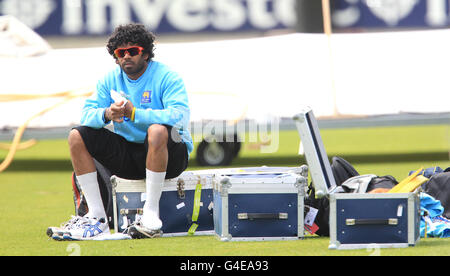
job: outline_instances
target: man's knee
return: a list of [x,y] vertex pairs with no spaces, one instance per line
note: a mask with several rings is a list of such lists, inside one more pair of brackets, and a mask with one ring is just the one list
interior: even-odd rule
[[169,138],[168,129],[163,125],[157,124],[153,124],[147,129],[148,135],[148,141],[149,147],[155,147],[166,146]]
[[72,129],[69,133],[68,140],[69,148],[71,149],[78,148],[81,146],[85,147],[84,146],[84,142],[81,135],[79,131],[75,129]]

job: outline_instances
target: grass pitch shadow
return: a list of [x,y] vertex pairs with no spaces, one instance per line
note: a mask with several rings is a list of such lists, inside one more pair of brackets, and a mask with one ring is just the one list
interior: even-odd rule
[[73,171],[71,160],[65,159],[16,159],[18,160],[13,160],[9,167],[4,171],[18,171],[29,172],[50,171]]
[[[449,152],[428,152],[426,153],[414,153],[392,154],[372,154],[338,155],[352,163],[385,163],[406,162],[421,161],[428,162],[449,160]],[[21,171],[25,172],[48,171],[73,171],[71,161],[67,159],[18,159],[13,161],[6,171]],[[230,167],[267,166],[294,166],[300,164],[306,164],[305,156],[272,156],[268,155],[263,157],[238,157],[234,159]],[[189,167],[200,167],[193,157],[189,162]],[[336,156],[333,154],[329,154],[329,157]]]

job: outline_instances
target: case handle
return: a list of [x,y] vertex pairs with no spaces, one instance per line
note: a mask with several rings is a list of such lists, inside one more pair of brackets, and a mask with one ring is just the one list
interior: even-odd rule
[[288,219],[288,213],[238,213],[237,216],[239,220],[244,220],[267,219]]
[[398,220],[397,218],[379,219],[358,219],[350,218],[345,220],[346,224],[346,225],[350,226],[355,225],[398,225]]

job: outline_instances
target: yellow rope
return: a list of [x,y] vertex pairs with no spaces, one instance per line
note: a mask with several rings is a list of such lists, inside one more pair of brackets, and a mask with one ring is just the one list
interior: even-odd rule
[[46,98],[59,97],[66,97],[71,96],[75,93],[72,91],[66,91],[64,92],[60,92],[52,94],[4,94],[0,95],[0,102],[18,101],[23,100],[30,100]]
[[[19,143],[17,146],[17,150],[20,150],[29,148],[37,143],[38,142],[34,139],[31,139],[25,142]],[[0,149],[6,150],[10,150],[12,146],[12,144],[6,143],[0,143]]]
[[[88,96],[92,94],[92,92],[77,93],[73,92],[65,92],[47,95],[15,95],[17,100],[22,100],[35,98],[55,97],[59,97],[64,96],[64,99],[60,102],[42,110],[29,118],[24,124],[20,126],[16,132],[13,140],[11,144],[12,145],[8,145],[9,151],[6,157],[0,165],[0,172],[4,171],[11,163],[17,150],[24,147],[23,142],[21,146],[20,141],[25,130],[28,125],[31,121],[37,117],[41,116],[47,112],[67,102],[76,97]],[[2,95],[6,97],[4,97],[0,97],[1,100],[5,101],[9,101],[14,97],[7,97],[13,95]],[[58,94],[60,96],[54,96]],[[29,141],[25,143],[29,143]]]

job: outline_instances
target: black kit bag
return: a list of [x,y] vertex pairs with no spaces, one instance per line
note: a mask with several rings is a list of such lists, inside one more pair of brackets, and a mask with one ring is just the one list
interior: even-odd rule
[[[317,235],[322,236],[329,236],[329,212],[330,214],[329,198],[325,197],[318,199],[315,198],[315,191],[311,184],[309,187],[308,196],[305,200],[305,209],[312,207],[318,210],[314,222],[319,228],[316,232]],[[335,178],[337,188],[338,192],[345,193],[350,193],[351,191],[340,185],[342,185],[347,180],[353,177],[359,176],[359,174],[353,166],[346,160],[340,157],[333,157],[331,166],[333,175]],[[399,183],[394,177],[389,175],[384,176],[373,176],[368,184],[366,192],[369,192],[375,189],[380,188],[390,189]]]
[[[110,179],[111,178],[111,174],[107,168],[94,159],[94,161],[97,171],[97,178],[99,185],[101,195],[106,214],[108,217],[108,221],[110,229],[114,229],[113,210],[113,206],[112,187]],[[86,200],[84,196],[81,191],[81,188],[76,178],[75,171],[72,174],[72,186],[74,195],[73,196],[75,208],[75,214],[78,216],[83,216],[88,213],[88,208]]]
[[334,156],[336,157],[332,157],[331,169],[336,182],[336,185],[339,186],[345,181],[350,178],[354,176],[358,176],[359,174],[356,170],[349,162],[344,159],[340,157]]
[[440,201],[444,209],[443,217],[450,218],[450,167],[440,173],[433,174],[428,181],[424,185],[424,192],[434,197],[435,199]]
[[[315,199],[315,190],[311,183],[308,188],[308,196],[305,200],[305,209],[312,207],[318,210],[317,214],[315,218],[314,222],[319,228],[315,234],[322,236],[329,236],[329,210],[330,212],[329,199],[326,197]],[[331,169],[336,182],[336,185],[339,186],[346,180],[350,178],[359,174],[353,166],[349,162],[344,159],[340,157],[332,157]]]

